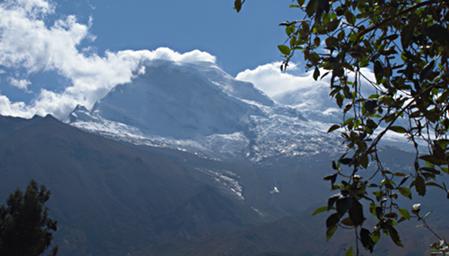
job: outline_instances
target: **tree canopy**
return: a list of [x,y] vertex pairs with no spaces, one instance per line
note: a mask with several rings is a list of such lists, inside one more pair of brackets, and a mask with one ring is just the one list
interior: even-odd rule
[[[306,67],[312,70],[314,79],[330,78],[330,94],[345,116],[341,122],[330,127],[329,132],[340,131],[346,148],[344,154],[332,164],[333,173],[325,178],[338,193],[328,199],[328,204],[315,212],[332,212],[326,222],[328,239],[332,237],[339,226],[356,230],[356,240],[371,252],[383,234],[389,236],[396,245],[403,246],[396,225],[414,217],[421,221],[426,221],[420,212],[420,205],[416,203],[412,209],[404,209],[400,202],[403,198],[411,199],[417,195],[425,196],[430,186],[439,189],[449,197],[449,189],[444,181],[449,173],[449,63],[449,0],[296,0],[289,7],[298,10],[298,19],[281,23],[289,40],[278,47],[285,60],[280,69],[285,70],[293,57],[300,53],[304,58]],[[379,146],[387,133],[401,134],[408,140],[415,154],[414,161],[410,163],[410,169],[391,169],[384,165],[379,153]],[[239,12],[246,1],[234,0],[234,7]],[[433,246],[435,250],[448,247],[444,240]],[[376,225],[369,227],[366,223],[367,211]],[[374,76],[368,76],[366,69],[373,71]]]
[[[0,206],[0,255],[29,256],[39,256],[44,254],[50,246],[53,238],[53,234],[57,229],[57,222],[48,217],[48,210],[45,204],[49,199],[51,193],[43,186],[39,187],[35,181],[31,181],[24,193],[18,190],[10,195],[5,206]],[[51,250],[50,255],[55,256],[57,252],[56,247]]]

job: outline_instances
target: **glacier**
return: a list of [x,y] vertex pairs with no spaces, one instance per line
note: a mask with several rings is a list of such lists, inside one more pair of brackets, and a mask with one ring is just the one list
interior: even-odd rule
[[306,119],[300,108],[277,103],[250,83],[237,80],[214,64],[209,62],[177,63],[165,60],[154,60],[143,63],[139,73],[130,83],[122,84],[116,87],[90,109],[79,106],[68,116],[68,123],[86,131],[135,144],[171,148],[183,151],[187,151],[206,158],[219,159],[239,158],[260,161],[274,157],[291,157],[327,153],[333,154],[339,151],[340,141],[337,136],[326,132],[329,125],[320,118],[313,120],[309,114]]

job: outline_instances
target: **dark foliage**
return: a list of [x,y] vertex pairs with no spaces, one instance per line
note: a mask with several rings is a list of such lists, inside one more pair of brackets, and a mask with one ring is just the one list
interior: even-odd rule
[[[43,255],[50,246],[53,238],[53,234],[57,228],[57,222],[48,217],[48,210],[44,204],[49,200],[50,192],[43,186],[39,187],[35,181],[31,181],[24,194],[20,189],[10,195],[5,206],[0,206],[0,255],[29,256],[36,256]],[[58,252],[56,247],[49,254],[54,256]]]
[[[334,98],[344,115],[342,122],[331,127],[328,132],[341,131],[347,151],[333,165],[334,173],[326,177],[337,194],[329,199],[327,209],[321,208],[316,211],[332,211],[327,221],[327,234],[330,239],[339,226],[355,230],[357,245],[360,241],[371,253],[382,235],[389,236],[398,247],[403,245],[397,227],[399,223],[414,218],[423,222],[421,216],[404,208],[403,202],[416,196],[425,196],[431,186],[439,189],[449,196],[449,189],[445,182],[449,173],[449,2],[444,0],[298,0],[289,6],[298,10],[299,19],[282,23],[288,38],[287,43],[278,47],[285,60],[281,67],[284,71],[293,57],[300,52],[306,63],[306,67],[312,69],[315,81],[327,77],[330,83],[330,96]],[[387,133],[403,134],[409,140],[415,152],[415,160],[410,163],[410,168],[391,169],[384,165],[378,153],[379,145]],[[364,212],[370,212],[375,225],[368,227]],[[239,12],[245,1],[235,0],[235,9]],[[365,72],[366,68],[375,71],[372,77]],[[441,244],[447,248],[447,242],[443,240]]]

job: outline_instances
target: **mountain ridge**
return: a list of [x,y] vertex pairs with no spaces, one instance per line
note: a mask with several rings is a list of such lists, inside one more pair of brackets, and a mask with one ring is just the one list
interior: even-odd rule
[[267,158],[285,155],[289,156],[315,154],[334,149],[329,144],[335,144],[334,135],[325,133],[324,128],[305,118],[297,109],[277,104],[262,92],[249,83],[237,80],[213,64],[179,64],[167,61],[157,61],[146,64],[144,73],[136,77],[131,83],[118,86],[95,104],[91,111],[78,106],[69,116],[69,123],[79,128],[120,140],[126,140],[134,143],[175,148],[214,158],[245,158],[257,161]]

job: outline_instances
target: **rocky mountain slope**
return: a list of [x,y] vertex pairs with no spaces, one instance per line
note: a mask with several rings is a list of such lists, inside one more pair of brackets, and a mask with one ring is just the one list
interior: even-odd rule
[[[318,199],[317,191],[325,186],[314,186],[312,181],[323,175],[323,171],[305,176],[306,168],[298,168],[285,159],[281,164],[270,162],[256,165],[250,162],[236,161],[229,162],[210,160],[187,153],[170,149],[135,145],[108,139],[98,135],[84,132],[48,116],[44,118],[36,117],[30,120],[0,117],[0,197],[3,202],[7,195],[19,187],[24,187],[32,178],[51,189],[50,213],[59,221],[58,241],[63,255],[125,255],[146,247],[162,248],[173,243],[177,246],[206,238],[215,234],[230,233],[301,212],[314,204],[312,199]],[[319,170],[324,167],[314,161],[309,163],[310,169]],[[307,202],[303,204],[293,204],[292,199]]]
[[74,126],[110,137],[135,143],[181,149],[214,158],[247,158],[258,161],[267,158],[281,156],[312,155],[324,152],[334,153],[338,142],[325,132],[326,125],[305,119],[297,109],[275,103],[251,84],[236,80],[212,63],[194,63],[182,64],[160,60],[144,64],[145,72],[137,76],[131,83],[118,86],[95,105],[91,111],[79,106],[69,117],[69,122]]
[[[219,161],[168,148],[133,144],[110,139],[80,130],[50,117],[36,117],[30,120],[0,117],[0,200],[4,201],[7,195],[19,187],[24,187],[32,178],[45,185],[53,192],[49,205],[51,215],[59,222],[56,242],[59,246],[63,255],[130,256],[221,255],[244,256],[275,255],[341,255],[348,245],[344,234],[324,246],[323,216],[316,218],[309,216],[315,207],[322,205],[329,193],[327,184],[320,180],[327,173],[331,156],[325,153],[298,157],[277,157],[256,162],[245,160]],[[444,215],[448,212],[447,206],[440,204],[444,199],[442,194],[430,194],[422,203],[429,209],[438,209],[431,220],[442,233],[448,230]],[[379,250],[380,255],[423,255],[425,247],[415,247],[413,252],[396,249],[387,241]],[[386,160],[390,166],[401,166],[413,156],[390,148]],[[412,244],[426,236],[423,230],[409,226],[404,239],[406,243]]]

